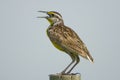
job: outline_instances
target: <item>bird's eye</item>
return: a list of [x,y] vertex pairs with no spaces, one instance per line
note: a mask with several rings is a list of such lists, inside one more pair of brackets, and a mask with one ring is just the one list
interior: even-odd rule
[[51,14],[52,18],[54,15],[55,14]]

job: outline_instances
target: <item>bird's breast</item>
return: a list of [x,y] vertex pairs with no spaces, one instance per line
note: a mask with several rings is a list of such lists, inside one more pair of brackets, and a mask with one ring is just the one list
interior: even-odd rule
[[54,46],[55,47],[60,50],[63,51],[63,49],[61,45],[60,33],[61,32],[57,30],[59,29],[53,27],[52,29],[51,27],[47,29],[47,34],[50,40]]

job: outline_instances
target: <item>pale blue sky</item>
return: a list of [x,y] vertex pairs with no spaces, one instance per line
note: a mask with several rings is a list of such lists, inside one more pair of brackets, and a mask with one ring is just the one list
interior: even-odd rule
[[69,57],[69,56],[58,50],[54,48],[47,36],[46,34],[46,30],[49,25],[49,23],[44,19],[38,19],[35,17],[39,16],[43,16],[44,14],[36,12],[40,10],[52,11],[56,11],[60,12],[63,17],[65,25],[66,25],[70,27],[77,32],[77,33],[85,43],[87,46],[91,54],[94,58],[94,64],[93,64],[86,60],[82,58],[81,59],[81,63],[77,65],[77,67],[72,71],[81,73],[82,77],[82,80],[119,80],[120,78],[119,74],[120,74],[120,39],[120,1],[118,0],[62,0],[8,0],[0,0],[0,80],[49,80],[49,79],[48,75],[51,74],[58,73],[64,69],[69,63],[71,61]]

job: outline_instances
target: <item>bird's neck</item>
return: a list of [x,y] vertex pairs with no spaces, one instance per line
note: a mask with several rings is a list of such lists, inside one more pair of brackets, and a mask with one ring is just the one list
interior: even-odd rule
[[64,22],[61,20],[56,22],[49,25],[53,26],[62,25],[64,25]]

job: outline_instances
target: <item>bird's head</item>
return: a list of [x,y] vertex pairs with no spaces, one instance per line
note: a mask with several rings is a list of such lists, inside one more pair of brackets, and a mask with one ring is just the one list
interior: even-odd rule
[[37,11],[40,12],[45,13],[49,16],[39,17],[37,18],[43,18],[47,19],[50,24],[50,25],[54,25],[63,23],[63,20],[61,15],[60,14],[60,13],[53,11]]

